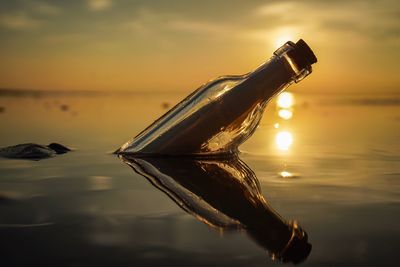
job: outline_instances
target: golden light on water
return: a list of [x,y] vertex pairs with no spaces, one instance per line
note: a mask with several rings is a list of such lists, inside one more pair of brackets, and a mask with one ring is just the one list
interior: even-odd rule
[[[289,120],[293,117],[293,113],[294,97],[292,93],[286,92],[284,92],[279,95],[277,99],[278,115],[281,119],[288,120]],[[275,138],[275,142],[278,149],[282,151],[285,151],[289,149],[293,142],[293,137],[291,132],[287,131],[279,131],[276,136]],[[279,128],[279,123],[276,123],[274,126],[275,130]]]
[[294,98],[292,93],[287,92],[283,92],[278,96],[277,103],[278,107],[283,108],[287,108],[285,109],[292,107],[294,104]]
[[290,172],[286,171],[283,171],[278,174],[283,178],[292,178],[293,176]]
[[294,113],[290,110],[286,109],[280,109],[278,113],[279,117],[285,120],[288,120],[292,118],[293,114]]
[[293,137],[291,133],[287,131],[281,131],[277,133],[275,140],[276,145],[279,150],[285,151],[289,150],[289,149],[293,142]]

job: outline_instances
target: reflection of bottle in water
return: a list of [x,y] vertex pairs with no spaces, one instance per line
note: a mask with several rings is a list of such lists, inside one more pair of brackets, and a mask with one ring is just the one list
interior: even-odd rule
[[133,139],[122,146],[117,152],[121,153],[173,155],[206,155],[233,154],[237,152],[237,147],[251,136],[259,123],[268,100],[294,82],[300,81],[311,72],[311,65],[317,61],[315,56],[309,47],[302,39],[296,43],[288,42],[276,51],[271,59],[263,64],[253,72],[240,76],[225,76],[210,82],[202,86],[152,124]]
[[284,262],[300,263],[306,259],[311,252],[312,246],[308,241],[308,234],[295,222],[286,222],[268,203],[262,194],[259,182],[255,174],[246,164],[236,157],[214,158],[199,158],[187,157],[183,158],[171,157],[167,158],[153,157],[140,158],[133,156],[125,155],[121,157],[124,162],[133,168],[135,172],[145,177],[154,186],[170,197],[176,204],[199,220],[222,231],[234,229],[245,232],[260,246],[268,251],[271,256]]

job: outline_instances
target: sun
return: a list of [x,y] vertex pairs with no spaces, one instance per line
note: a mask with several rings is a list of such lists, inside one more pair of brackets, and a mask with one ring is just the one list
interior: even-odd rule
[[271,34],[272,39],[271,40],[276,49],[280,47],[289,41],[295,42],[301,31],[298,27],[290,26],[285,26],[277,29]]
[[276,49],[280,47],[286,43],[286,42],[291,41],[293,40],[293,36],[288,34],[282,34],[284,35],[279,35],[276,39],[275,37],[274,44]]

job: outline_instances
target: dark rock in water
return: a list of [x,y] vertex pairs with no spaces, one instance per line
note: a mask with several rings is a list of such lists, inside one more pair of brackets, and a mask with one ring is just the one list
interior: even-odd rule
[[56,154],[63,154],[68,152],[72,150],[60,144],[56,143],[52,143],[47,146],[48,147],[56,152]]
[[31,143],[26,143],[24,144],[18,144],[18,145],[0,148],[0,156],[7,158],[13,158],[28,159],[37,160],[52,157],[58,154],[63,154],[71,150],[70,149],[60,144],[56,143],[52,143],[47,146]]

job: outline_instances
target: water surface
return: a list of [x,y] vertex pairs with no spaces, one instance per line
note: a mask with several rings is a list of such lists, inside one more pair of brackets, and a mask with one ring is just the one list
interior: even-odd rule
[[[168,196],[111,153],[162,114],[185,94],[139,93],[126,95],[84,95],[80,94],[52,95],[1,95],[0,100],[0,146],[29,142],[44,144],[58,142],[74,148],[74,152],[39,161],[0,159],[0,260],[2,266],[28,266],[32,265],[53,266],[164,266],[172,264],[184,266],[278,266],[285,263],[271,259],[267,251],[243,230],[229,230],[213,227],[185,211]],[[301,266],[398,266],[397,252],[400,248],[400,192],[400,96],[318,96],[294,94],[294,104],[284,108],[292,114],[283,119],[276,101],[271,102],[255,135],[241,147],[241,159],[253,172],[260,185],[261,192],[268,204],[286,222],[296,221],[307,233],[313,250]]]

